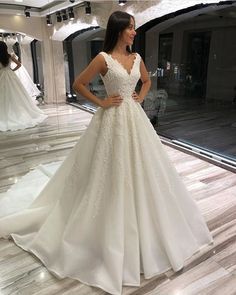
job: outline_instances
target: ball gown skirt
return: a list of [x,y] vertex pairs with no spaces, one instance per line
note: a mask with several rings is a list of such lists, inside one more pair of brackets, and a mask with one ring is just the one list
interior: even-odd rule
[[35,126],[44,121],[47,116],[37,107],[35,103],[32,99],[28,94],[21,82],[15,73],[11,70],[9,66],[3,68],[0,64],[0,131],[15,130],[23,129]]
[[[99,287],[109,293],[117,295],[122,293],[122,285],[140,286],[140,272],[148,279],[171,268],[176,272],[184,266],[184,261],[203,246],[212,242],[212,238],[195,202],[189,195],[172,164],[168,158],[156,133],[139,103],[132,100],[132,93],[140,76],[140,57],[137,53],[130,73],[110,55],[102,52],[108,68],[106,75],[102,77],[108,95],[120,94],[124,99],[121,105],[104,110],[100,108],[93,117],[89,126],[72,150],[36,198],[19,210],[15,209],[10,213],[5,209],[0,219],[0,236],[5,237],[11,236],[17,245],[30,252],[34,253],[50,271],[60,278],[70,277],[89,285]],[[33,184],[29,191],[35,191]],[[7,200],[7,194],[1,201]],[[22,198],[27,198],[22,191]]]
[[15,73],[20,80],[23,85],[25,88],[29,96],[33,97],[34,99],[41,94],[41,93],[32,80],[28,72],[24,66],[23,63],[19,69],[15,71]]

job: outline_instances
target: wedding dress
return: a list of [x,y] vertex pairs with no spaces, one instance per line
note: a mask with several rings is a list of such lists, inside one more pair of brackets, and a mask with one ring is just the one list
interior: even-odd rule
[[32,127],[40,123],[47,117],[36,105],[28,94],[24,87],[15,73],[11,70],[10,66],[3,67],[0,62],[0,131],[14,130],[23,129],[27,128]]
[[[171,268],[176,272],[184,266],[184,261],[203,246],[212,242],[212,238],[195,202],[188,194],[175,169],[168,158],[156,133],[139,103],[133,101],[132,94],[140,77],[140,57],[137,53],[130,73],[110,55],[102,52],[108,68],[106,75],[102,77],[108,95],[120,94],[124,100],[120,106],[106,109],[99,108],[93,117],[86,131],[34,201],[26,208],[0,218],[0,236],[5,237],[11,236],[17,245],[30,252],[34,253],[50,271],[60,278],[70,277],[89,285],[98,287],[112,294],[119,295],[122,291],[122,285],[140,286],[140,273],[144,273],[145,278],[150,278]],[[27,193],[22,190],[22,198]],[[33,183],[31,191],[35,190]]]
[[[34,83],[33,82],[28,72],[22,63],[21,66],[17,71],[16,69],[15,73],[18,77],[25,88],[28,94],[35,99],[35,98],[41,94],[41,93]],[[17,60],[18,58],[16,54],[13,54],[13,55]],[[14,64],[10,66],[13,67],[15,66],[14,62],[11,63]]]

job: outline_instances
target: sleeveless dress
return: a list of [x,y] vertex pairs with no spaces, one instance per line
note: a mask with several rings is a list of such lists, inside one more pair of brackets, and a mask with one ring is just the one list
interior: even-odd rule
[[32,99],[28,94],[23,85],[17,76],[16,73],[11,70],[10,66],[3,67],[0,62],[0,131],[15,130],[24,129],[35,126],[45,120],[47,116],[37,107],[35,103]]
[[[41,95],[41,93],[32,80],[28,72],[24,66],[25,65],[21,64],[21,67],[15,71],[15,73],[25,88],[30,97],[34,98],[34,101],[37,96]],[[18,60],[19,59],[17,55],[14,53],[11,55]],[[13,61],[11,64],[11,68],[13,68],[15,67],[15,63]]]
[[28,71],[26,69],[22,64],[21,67],[17,70],[15,72],[17,76],[20,80],[29,95],[30,96],[35,98],[40,95],[41,95],[41,93],[34,83],[29,75]]
[[156,133],[139,103],[132,100],[132,94],[140,77],[140,57],[137,53],[131,72],[127,72],[123,66],[109,55],[102,52],[108,68],[106,75],[102,77],[108,95],[120,94],[124,100],[120,106],[106,109],[99,108],[93,117],[89,126],[78,142],[36,199],[25,210],[0,218],[0,236],[5,237],[11,235],[17,245],[30,252],[34,253],[50,271],[60,278],[70,277],[89,285],[98,287],[114,295],[122,294],[122,285],[140,286],[140,273],[144,273],[145,278],[150,278],[171,268],[176,272],[184,266],[184,261],[203,246],[212,242],[212,238],[195,202],[188,194],[175,169],[168,158]]

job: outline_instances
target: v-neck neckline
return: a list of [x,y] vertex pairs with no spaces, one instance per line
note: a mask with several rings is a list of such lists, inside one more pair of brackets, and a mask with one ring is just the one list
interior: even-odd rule
[[129,70],[124,67],[124,65],[110,54],[106,53],[111,57],[112,60],[118,63],[121,67],[127,74],[129,76],[130,76],[133,70],[137,57],[137,52],[135,55],[135,59],[134,57],[133,63],[130,69]]

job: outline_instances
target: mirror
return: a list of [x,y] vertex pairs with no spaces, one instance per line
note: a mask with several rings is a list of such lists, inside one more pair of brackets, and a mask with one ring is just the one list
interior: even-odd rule
[[[43,72],[42,63],[41,46],[41,42],[28,36],[17,33],[4,33],[2,40],[7,44],[8,48],[8,52],[21,62],[21,66],[18,70],[14,71],[24,86],[27,92],[31,97],[37,101],[37,104],[44,104],[44,89]],[[12,60],[11,65],[12,70],[15,66],[15,63]]]
[[[72,88],[72,84],[76,76],[83,71],[83,70],[96,55],[102,50],[104,37],[105,37],[105,30],[99,27],[91,27],[85,30],[75,32],[64,41],[64,48],[66,60],[67,68],[66,74],[67,88],[67,101],[72,104],[86,109],[93,112],[98,108],[93,104],[85,99],[79,94],[75,94]],[[96,76],[89,86],[90,91],[96,95],[102,98],[106,95],[104,86],[100,76]]]
[[146,64],[150,72],[152,83],[152,90],[144,107],[158,133],[180,145],[212,154],[212,157],[223,157],[225,161],[229,163],[236,160],[236,139],[235,135],[236,127],[236,85],[235,81],[236,63],[235,37],[236,33],[236,6],[230,5],[225,7],[210,5],[201,9],[194,9],[184,14],[184,18],[171,18],[148,29],[145,34],[146,38]]

